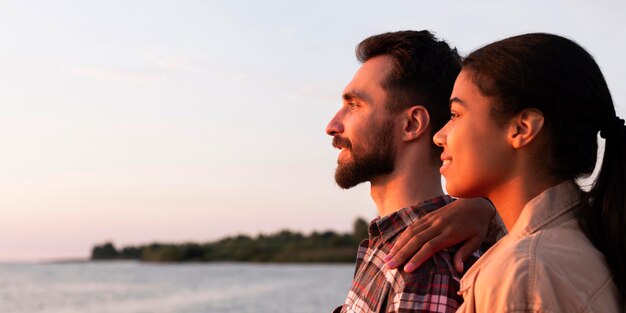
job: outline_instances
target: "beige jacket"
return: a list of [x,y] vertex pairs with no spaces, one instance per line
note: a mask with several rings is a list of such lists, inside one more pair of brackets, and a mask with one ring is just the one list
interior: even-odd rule
[[460,293],[464,297],[464,302],[457,312],[626,312],[624,304],[612,279],[604,257],[592,244],[579,227],[573,210],[581,201],[581,191],[573,181],[566,181],[545,191],[526,204],[519,218],[508,235],[499,241],[469,269],[462,279]]

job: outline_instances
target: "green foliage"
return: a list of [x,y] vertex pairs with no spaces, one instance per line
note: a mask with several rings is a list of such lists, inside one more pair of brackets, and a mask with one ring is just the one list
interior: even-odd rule
[[369,238],[369,232],[368,234],[369,225],[365,220],[361,218],[357,218],[354,223],[353,226],[353,236],[355,241],[359,242],[367,238]]
[[124,247],[121,251],[119,255],[119,258],[124,259],[139,259],[141,256],[143,252],[143,248],[139,247]]
[[287,262],[292,263],[327,262],[354,262],[358,243],[367,236],[367,223],[361,219],[354,222],[354,230],[352,234],[339,234],[332,231],[321,232],[315,232],[308,236],[287,230],[267,235],[262,234],[254,238],[243,235],[229,237],[213,242],[202,244],[193,243],[175,244],[165,244],[155,243],[143,246],[133,247],[125,247],[118,253],[113,244],[107,243],[101,246],[95,246],[92,251],[92,260],[111,259],[131,259],[152,262],[213,262],[220,261],[243,262]]
[[92,259],[95,260],[106,260],[115,259],[119,258],[119,254],[118,252],[112,243],[108,242],[100,246],[95,246],[92,250]]

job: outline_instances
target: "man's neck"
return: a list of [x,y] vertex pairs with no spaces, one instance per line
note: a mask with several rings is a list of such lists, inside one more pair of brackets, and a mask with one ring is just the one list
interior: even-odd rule
[[396,168],[393,173],[388,175],[379,177],[371,181],[371,188],[370,193],[372,198],[376,204],[378,212],[381,217],[391,214],[403,208],[411,206],[444,194],[441,185],[441,178],[438,170],[430,166],[422,167],[422,171],[418,170],[419,167],[414,166],[409,168]]

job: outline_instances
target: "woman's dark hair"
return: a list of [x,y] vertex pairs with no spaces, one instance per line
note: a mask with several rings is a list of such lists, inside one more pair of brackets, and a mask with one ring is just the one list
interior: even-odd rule
[[626,127],[616,114],[611,95],[600,68],[589,53],[573,41],[556,35],[541,33],[533,33],[508,38],[488,45],[470,54],[463,62],[463,70],[467,70],[482,93],[495,99],[492,113],[496,120],[502,122],[527,108],[534,108],[543,112],[549,145],[544,162],[554,177],[563,180],[589,176],[593,171],[596,163],[598,144],[597,137],[598,131],[606,139],[604,156],[599,173],[590,191],[586,193],[587,204],[580,209],[579,224],[590,240],[606,257],[615,282],[624,298],[626,295]]

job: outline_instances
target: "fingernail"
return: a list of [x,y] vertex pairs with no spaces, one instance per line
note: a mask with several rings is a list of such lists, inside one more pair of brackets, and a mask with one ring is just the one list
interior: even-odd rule
[[417,268],[417,266],[413,263],[407,263],[404,268],[405,272],[411,272]]
[[397,262],[393,260],[389,261],[386,261],[387,265],[387,267],[392,268],[396,268],[397,266]]
[[383,259],[385,263],[386,262],[387,263],[388,262],[394,257],[392,256],[394,255],[390,254],[388,255]]

